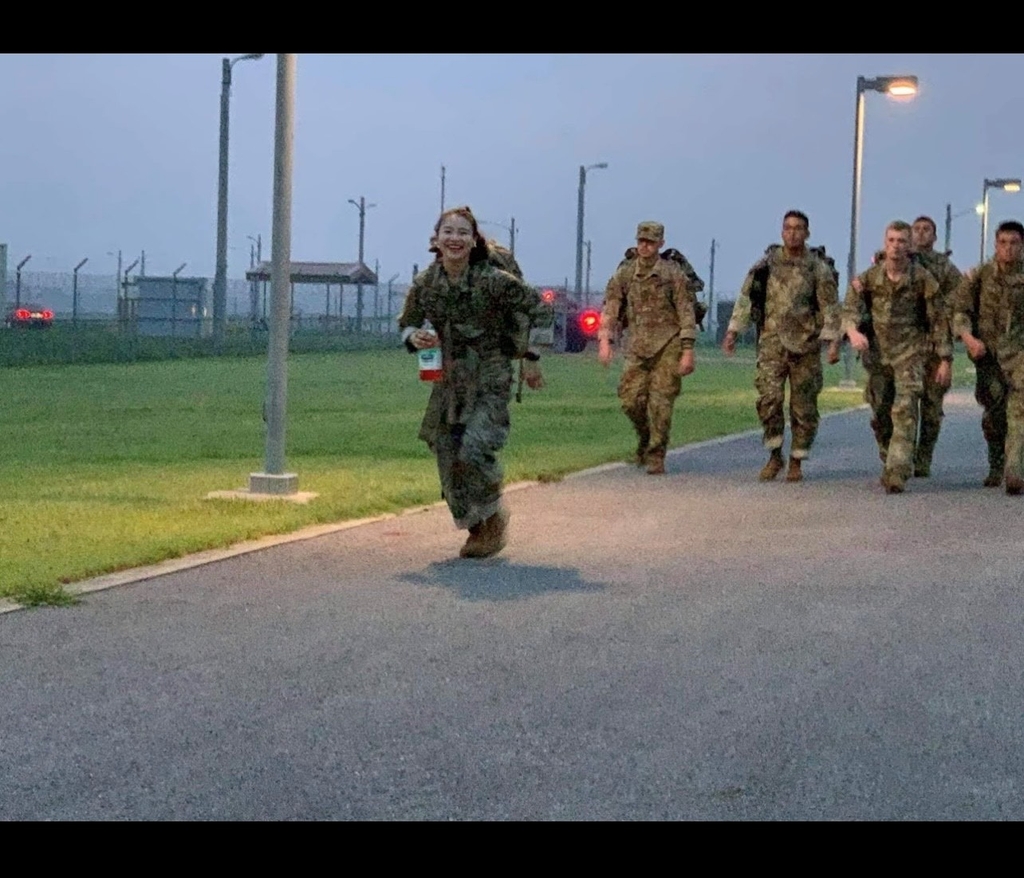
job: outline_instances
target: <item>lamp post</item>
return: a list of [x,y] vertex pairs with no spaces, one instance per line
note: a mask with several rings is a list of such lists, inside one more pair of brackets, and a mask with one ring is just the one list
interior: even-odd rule
[[[366,210],[378,206],[373,203],[365,204],[365,197],[361,196],[358,203],[353,199],[348,199],[349,203],[355,206],[359,213],[359,228],[358,253],[359,271],[361,272],[363,267],[364,249],[365,218]],[[362,332],[363,326],[363,301],[362,280],[357,282],[357,311],[356,320],[357,332]]]
[[[850,234],[850,245],[847,269],[847,282],[851,284],[856,275],[856,254],[861,188],[862,157],[863,153],[864,96],[867,91],[874,91],[888,94],[894,97],[910,98],[918,93],[918,77],[909,75],[870,77],[858,76],[856,87],[856,101]],[[843,355],[844,367],[844,379],[840,386],[851,387],[855,386],[852,376],[852,351],[849,345],[844,345]]]
[[15,307],[19,308],[21,304],[21,272],[24,265],[32,258],[30,254],[23,259],[16,267],[16,292]]
[[579,167],[577,226],[576,257],[575,292],[577,302],[581,301],[583,264],[584,216],[585,188],[588,169],[606,169],[608,165],[607,161],[592,165]]
[[391,320],[393,319],[392,300],[392,291],[393,283],[399,276],[398,272],[388,279],[387,285],[388,307],[388,318],[389,334],[391,327]]
[[708,290],[708,328],[710,332],[713,328],[717,329],[716,320],[716,316],[714,312],[714,276],[716,251],[718,246],[716,240],[712,239],[710,251],[709,279]]
[[287,363],[290,329],[290,270],[292,183],[292,154],[294,135],[294,99],[296,54],[277,54],[277,80],[273,193],[272,244],[272,278],[268,349],[268,384],[264,415],[267,425],[265,471],[250,474],[250,492],[257,494],[289,495],[297,493],[298,475],[284,472],[287,386]]
[[222,58],[222,85],[220,103],[220,141],[219,164],[216,263],[213,293],[213,335],[216,349],[219,349],[223,336],[226,311],[227,237],[228,170],[229,116],[230,89],[234,64],[246,60],[254,60],[262,58],[264,54],[247,54],[232,59]]
[[591,240],[586,240],[586,259],[584,296],[585,300],[585,307],[589,308],[590,302],[590,287],[591,265]]
[[984,204],[979,204],[972,208],[953,214],[951,208],[951,204],[947,203],[946,207],[945,226],[944,249],[947,255],[951,252],[951,229],[953,220],[969,214],[974,213],[980,217],[984,211]]
[[512,216],[510,225],[506,225],[502,223],[494,222],[487,220],[478,220],[479,224],[495,226],[509,232],[509,249],[514,258],[515,250],[516,230],[515,218]]
[[441,165],[440,184],[440,193],[441,213],[444,213],[445,201],[445,180],[446,170],[444,165]]
[[88,256],[77,264],[73,270],[73,326],[77,328],[78,304],[78,272],[88,261]]
[[1021,188],[1021,179],[1001,178],[992,180],[985,179],[983,185],[983,196],[981,208],[981,221],[980,263],[984,263],[986,256],[987,233],[988,229],[989,201],[988,193],[990,189],[997,188],[1009,192],[1019,192]]

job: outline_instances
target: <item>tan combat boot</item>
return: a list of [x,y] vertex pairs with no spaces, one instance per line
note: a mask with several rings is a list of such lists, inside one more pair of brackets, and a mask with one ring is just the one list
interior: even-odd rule
[[661,450],[649,452],[647,456],[647,474],[656,475],[665,474],[665,452]]
[[783,467],[783,457],[780,449],[772,449],[769,459],[760,472],[759,477],[760,481],[770,481],[775,479]]
[[788,482],[798,482],[802,480],[801,459],[792,457],[790,456],[788,470],[785,479]]
[[480,524],[476,536],[472,534],[460,553],[460,557],[479,558],[486,558],[498,553],[507,543],[506,533],[509,514],[505,509],[501,509]]
[[904,480],[889,472],[885,472],[881,479],[881,483],[887,494],[894,494],[903,493],[905,489],[905,485]]

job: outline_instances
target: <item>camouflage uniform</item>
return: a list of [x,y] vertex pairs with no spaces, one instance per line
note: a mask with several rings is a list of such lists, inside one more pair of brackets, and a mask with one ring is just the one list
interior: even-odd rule
[[958,337],[967,330],[986,345],[986,354],[975,363],[976,373],[975,399],[983,407],[982,428],[988,447],[991,480],[985,484],[997,485],[1004,474],[1008,482],[1012,479],[1024,479],[1024,262],[1003,270],[993,258],[975,271],[970,279],[964,278],[955,293],[953,307],[953,334]]
[[[693,294],[689,291],[685,274],[677,262],[656,256],[648,260],[638,258],[620,263],[606,287],[598,339],[609,341],[624,325],[628,326],[624,368],[617,389],[622,408],[638,434],[638,460],[663,457],[669,444],[674,403],[681,390],[681,377],[677,369],[683,352],[694,347],[696,334]],[[665,229],[660,223],[644,222],[638,225],[637,237],[662,241]]]
[[884,466],[883,479],[887,486],[902,485],[912,474],[920,402],[923,392],[926,363],[952,359],[953,353],[948,317],[937,279],[916,260],[910,260],[906,275],[896,284],[888,278],[884,263],[877,263],[859,276],[860,292],[851,284],[843,306],[842,331],[858,328],[868,336],[871,348],[860,358],[868,373],[864,398],[872,410],[872,427]]
[[[418,329],[429,319],[441,342],[443,379],[434,385],[419,434],[436,456],[442,492],[457,526],[468,530],[490,518],[501,508],[502,468],[495,455],[507,442],[510,425],[509,405],[513,378],[511,360],[523,357],[531,326],[541,326],[550,319],[549,309],[544,309],[537,291],[515,276],[486,262],[473,263],[461,278],[451,281],[438,260],[415,277],[398,323],[399,330]],[[408,340],[407,349],[416,351]]]
[[[941,385],[934,379],[940,358],[932,351],[925,365],[923,392],[919,408],[919,427],[914,456],[914,476],[926,476],[930,474],[930,467],[944,416],[943,401],[948,388]],[[939,283],[941,297],[945,304],[947,318],[952,327],[952,299],[962,278],[961,273],[945,253],[929,250],[912,252],[909,257],[928,270]],[[879,264],[884,258],[884,251],[876,253],[875,262]]]
[[758,392],[757,411],[763,427],[763,445],[770,451],[781,449],[784,439],[785,423],[784,404],[786,379],[790,382],[791,459],[802,460],[808,457],[819,427],[818,398],[823,386],[821,342],[835,340],[839,333],[840,315],[837,284],[829,266],[806,248],[801,256],[790,258],[781,246],[769,250],[748,272],[732,312],[727,332],[743,335],[753,320],[751,294],[755,273],[767,266],[769,270],[762,327],[758,338],[755,383]]

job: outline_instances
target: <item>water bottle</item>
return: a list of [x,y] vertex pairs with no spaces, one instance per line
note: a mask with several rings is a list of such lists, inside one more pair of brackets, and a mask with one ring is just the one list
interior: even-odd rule
[[[419,378],[424,381],[440,381],[443,373],[442,364],[442,352],[439,345],[431,348],[418,350]],[[432,332],[436,331],[428,320],[422,328],[427,331]]]

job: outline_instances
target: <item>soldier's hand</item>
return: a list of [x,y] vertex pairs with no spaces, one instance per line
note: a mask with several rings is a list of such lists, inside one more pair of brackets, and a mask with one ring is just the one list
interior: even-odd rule
[[415,331],[410,337],[412,345],[418,349],[425,349],[437,346],[438,339],[435,333],[427,330],[420,329]]
[[976,361],[984,356],[987,351],[986,345],[979,339],[966,332],[962,337],[963,342],[967,351],[968,355],[972,361]]
[[859,277],[855,277],[851,282],[851,285],[855,291],[859,294],[863,292],[863,286],[861,281]]
[[724,353],[729,356],[734,355],[735,350],[737,335],[734,331],[727,331],[723,339],[722,348]]
[[694,359],[694,352],[692,348],[684,351],[681,356],[678,366],[678,371],[681,376],[686,376],[694,372],[695,368]]
[[847,333],[852,347],[859,352],[863,353],[869,350],[869,341],[866,336],[854,328],[850,328]]
[[598,357],[601,363],[606,366],[611,362],[612,356],[612,348],[609,340],[605,339],[600,339],[599,344]]
[[828,363],[833,365],[839,362],[840,358],[840,343],[838,339],[833,341],[828,345],[827,358]]
[[946,360],[941,360],[936,370],[935,380],[938,385],[944,388],[948,388],[951,384],[952,372],[951,363]]
[[527,386],[534,390],[540,389],[545,386],[539,363],[535,361],[524,361],[523,368],[523,376]]

